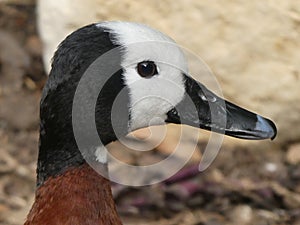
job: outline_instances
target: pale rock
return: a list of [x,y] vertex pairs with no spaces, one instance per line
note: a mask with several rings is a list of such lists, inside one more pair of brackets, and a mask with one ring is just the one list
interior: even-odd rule
[[238,224],[243,225],[254,224],[252,223],[253,217],[253,211],[251,207],[247,205],[238,205],[232,210],[230,214],[230,218],[233,223],[234,224]]
[[300,163],[300,144],[294,144],[290,146],[287,152],[286,157],[287,162],[291,164],[296,165]]

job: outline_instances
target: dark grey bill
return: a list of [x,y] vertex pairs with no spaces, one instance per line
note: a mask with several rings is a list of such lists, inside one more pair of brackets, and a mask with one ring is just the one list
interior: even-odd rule
[[176,106],[168,112],[166,122],[171,123],[184,124],[220,133],[238,138],[258,140],[271,138],[273,140],[277,134],[277,130],[275,125],[272,121],[254,113],[242,108],[219,97],[209,90],[203,85],[185,74],[185,86],[186,90],[184,99]]

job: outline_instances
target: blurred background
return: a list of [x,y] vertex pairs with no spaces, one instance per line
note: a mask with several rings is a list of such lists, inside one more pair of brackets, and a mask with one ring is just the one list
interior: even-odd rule
[[[199,136],[191,135],[195,130],[187,128],[184,138],[185,148],[189,148],[194,141],[198,140],[195,153],[184,171],[184,176],[149,187],[135,188],[113,184],[113,190],[119,210],[125,224],[183,224],[187,225],[214,224],[300,224],[300,16],[300,1],[288,0],[284,1],[274,0],[263,1],[257,0],[214,0],[208,1],[186,0],[172,1],[94,0],[83,1],[77,0],[0,0],[0,225],[19,225],[23,223],[34,199],[35,181],[35,172],[38,147],[39,101],[41,90],[47,78],[52,55],[60,41],[69,33],[86,24],[106,20],[124,20],[144,23],[163,32],[171,37],[180,45],[192,52],[204,61],[214,73],[226,99],[272,119],[278,127],[278,137],[273,141],[244,141],[225,137],[223,146],[217,158],[205,172],[194,175],[209,136],[208,132],[200,131]],[[118,143],[111,144],[111,151],[122,160],[134,164],[147,164],[161,160],[173,151],[174,145],[180,136],[179,126],[168,126],[166,138],[149,153],[135,153]],[[201,80],[201,68],[192,61],[190,66],[196,78],[209,86],[209,82]],[[154,130],[143,130],[134,135],[146,140]]]

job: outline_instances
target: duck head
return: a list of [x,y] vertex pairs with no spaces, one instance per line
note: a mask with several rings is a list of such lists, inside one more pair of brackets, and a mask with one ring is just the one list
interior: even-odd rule
[[[187,62],[183,53],[173,40],[161,33],[144,25],[125,22],[104,22],[84,27],[69,35],[60,45],[54,57],[49,78],[43,92],[41,103],[41,116],[40,146],[38,168],[38,184],[42,184],[48,177],[62,172],[66,167],[80,165],[85,161],[85,157],[93,158],[100,163],[106,163],[93,140],[93,135],[89,132],[91,127],[95,127],[102,144],[105,145],[134,130],[151,125],[169,123],[184,124],[208,130],[243,139],[273,139],[276,135],[276,127],[272,121],[242,108],[219,97],[209,90],[205,86],[188,75],[188,69]],[[79,131],[76,136],[84,140],[84,147],[87,151],[87,155],[82,155],[78,148],[75,131]],[[74,119],[76,124],[74,130]]]

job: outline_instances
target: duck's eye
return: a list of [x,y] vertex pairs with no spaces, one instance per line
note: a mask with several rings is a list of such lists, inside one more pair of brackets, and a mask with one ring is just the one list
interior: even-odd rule
[[137,67],[137,71],[141,77],[148,78],[149,78],[157,74],[158,74],[157,68],[155,63],[152,61],[145,61],[138,63]]

